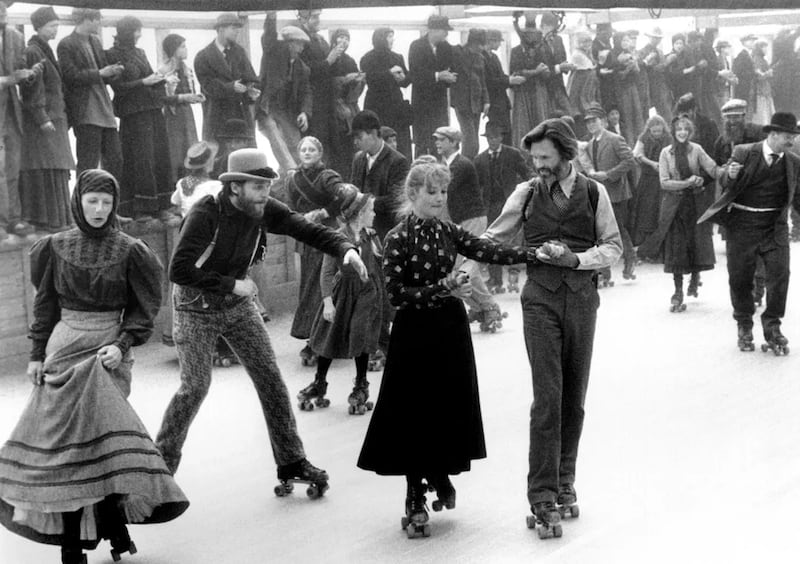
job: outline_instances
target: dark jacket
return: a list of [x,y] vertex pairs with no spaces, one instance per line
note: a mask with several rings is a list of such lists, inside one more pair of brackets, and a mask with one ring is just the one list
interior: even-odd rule
[[384,145],[371,169],[367,172],[367,154],[363,151],[358,151],[353,160],[351,175],[352,183],[364,193],[371,194],[375,197],[374,209],[375,213],[374,227],[382,240],[387,232],[397,224],[397,209],[404,187],[405,179],[409,169],[409,164],[406,158],[387,144]]
[[61,68],[63,82],[64,98],[69,125],[74,126],[80,122],[86,109],[86,104],[89,97],[88,92],[93,85],[111,83],[113,79],[100,77],[99,70],[108,65],[100,40],[95,35],[89,35],[89,42],[98,68],[93,68],[82,46],[82,40],[79,34],[73,31],[73,33],[61,40],[57,47],[58,60]]
[[754,93],[756,74],[754,62],[750,54],[747,49],[743,49],[736,57],[733,62],[731,69],[738,79],[738,83],[734,85],[733,92],[733,97],[747,101],[750,103]]
[[[617,203],[631,198],[632,194],[628,179],[628,172],[637,165],[630,148],[623,137],[609,131],[604,131],[598,142],[597,155],[597,172],[604,172],[608,173],[608,179],[602,183],[606,188],[612,203]],[[593,141],[590,137],[587,148],[587,155],[590,161],[594,162]]]
[[485,77],[490,106],[488,117],[489,121],[498,123],[504,128],[510,129],[510,117],[511,103],[508,96],[507,91],[509,87],[509,77],[504,71],[498,56],[494,53],[486,50],[483,55],[485,64]]
[[258,102],[258,112],[268,115],[273,111],[286,112],[292,119],[304,112],[310,118],[312,114],[312,94],[309,81],[310,71],[307,65],[298,56],[292,65],[288,46],[285,41],[278,39],[275,18],[266,17],[264,24],[264,29],[261,40],[262,48],[262,57],[260,71],[261,87],[261,96]]
[[[3,50],[0,54],[0,76],[9,76],[16,70],[25,68],[25,48],[23,36],[13,27],[6,26],[1,32],[3,36]],[[21,106],[16,86],[11,86],[0,89],[0,126],[0,130],[13,126],[5,121],[7,114],[6,105],[10,103],[15,122],[16,130],[21,133],[23,128]]]
[[229,54],[228,63],[214,40],[198,53],[194,61],[195,73],[207,100],[203,103],[203,138],[207,140],[216,140],[216,135],[221,132],[226,121],[230,119],[243,119],[248,126],[248,131],[254,131],[254,125],[249,107],[252,102],[247,93],[237,94],[234,89],[234,83],[238,80],[245,84],[260,84],[244,48],[234,43]]
[[293,24],[304,30],[309,35],[310,41],[300,55],[303,61],[311,71],[309,77],[312,96],[312,104],[313,108],[309,123],[309,129],[306,134],[316,136],[325,147],[329,147],[331,142],[331,129],[333,118],[333,112],[334,102],[330,64],[326,60],[331,48],[327,41],[318,33],[308,31],[299,21]]
[[[173,283],[219,294],[231,294],[236,280],[244,279],[250,266],[254,248],[258,245],[261,249],[256,254],[255,262],[259,262],[266,253],[267,233],[288,235],[303,243],[341,258],[350,249],[355,248],[343,235],[331,229],[307,220],[301,215],[292,211],[285,205],[272,198],[268,199],[262,219],[252,218],[232,205],[228,196],[223,193],[219,197],[206,196],[194,205],[183,222],[169,268],[169,278]],[[201,267],[194,266],[212,241],[216,230],[217,236],[213,251]]]
[[482,196],[477,172],[473,162],[459,153],[453,160],[450,165],[451,180],[448,189],[447,205],[449,214],[452,221],[457,224],[469,219],[483,217],[487,215]]
[[436,82],[436,73],[453,67],[453,57],[452,46],[444,41],[438,44],[435,55],[427,38],[427,34],[411,43],[409,50],[409,62],[410,80],[413,85],[411,102],[414,110],[414,123],[424,124],[431,122],[447,124],[449,120],[447,99],[448,89],[447,83]]
[[[726,170],[719,181],[724,190],[721,196],[702,214],[696,223],[701,223],[708,220],[726,225],[729,205],[752,183],[753,175],[758,168],[759,159],[763,159],[763,141],[755,143],[735,146],[731,160],[744,165],[736,179],[730,179]],[[775,242],[782,245],[788,245],[788,212],[790,207],[794,207],[795,211],[800,212],[800,156],[786,150],[784,156],[786,169],[787,187],[787,204],[780,214],[776,215],[775,232]]]
[[453,66],[451,70],[457,73],[459,79],[450,87],[450,103],[452,107],[461,112],[477,115],[482,113],[484,104],[489,104],[489,97],[485,77],[485,67],[484,58],[481,52],[471,50],[461,45],[453,47]]
[[113,107],[115,115],[122,117],[142,112],[160,109],[164,106],[166,95],[165,85],[163,81],[149,86],[143,84],[143,79],[153,74],[153,70],[143,50],[135,47],[125,48],[116,45],[105,53],[109,64],[114,64],[118,63],[124,65],[124,72],[111,84],[114,91]]
[[528,180],[530,172],[522,152],[516,148],[503,144],[494,167],[494,176],[492,166],[491,155],[488,149],[478,155],[473,162],[477,173],[483,201],[489,209],[491,215],[492,208],[502,207],[506,200],[520,182]]
[[[364,101],[364,109],[376,112],[379,116],[382,124],[392,127],[405,127],[410,126],[412,121],[408,102],[404,99],[402,89],[410,84],[410,76],[403,56],[388,49],[388,45],[382,44],[373,34],[373,44],[375,48],[364,55],[360,61],[360,70],[366,74],[367,89]],[[402,68],[406,79],[398,83],[388,69],[397,66]]]

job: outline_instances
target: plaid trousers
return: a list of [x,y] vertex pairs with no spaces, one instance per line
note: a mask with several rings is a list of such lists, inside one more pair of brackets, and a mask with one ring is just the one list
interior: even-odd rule
[[166,411],[155,442],[173,474],[179,465],[182,450],[189,428],[209,389],[215,345],[219,337],[225,338],[238,357],[254,384],[265,419],[275,460],[278,465],[290,464],[305,457],[302,441],[298,435],[288,391],[276,362],[275,355],[263,321],[257,310],[254,300],[234,295],[217,296],[205,293],[193,288],[175,285],[173,293],[174,321],[174,338],[181,370],[181,384]]

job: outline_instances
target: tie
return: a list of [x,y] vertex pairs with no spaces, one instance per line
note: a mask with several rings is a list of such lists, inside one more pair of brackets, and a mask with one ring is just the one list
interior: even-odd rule
[[599,143],[597,138],[594,138],[592,144],[592,161],[595,172],[599,172],[598,161],[597,162],[598,145]]
[[561,214],[565,213],[569,205],[569,200],[563,191],[558,181],[555,181],[550,188],[550,194],[554,204],[555,204]]
[[231,66],[230,61],[230,56],[231,48],[227,46],[226,46],[223,51],[223,55],[228,66],[229,67]]
[[776,163],[780,158],[780,156],[779,155],[775,153],[771,153],[770,156],[770,167]]

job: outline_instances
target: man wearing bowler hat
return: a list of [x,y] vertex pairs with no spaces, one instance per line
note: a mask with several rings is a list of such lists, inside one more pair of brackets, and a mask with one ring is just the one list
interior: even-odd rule
[[412,42],[409,49],[409,77],[413,86],[411,103],[413,116],[413,139],[415,146],[415,156],[437,153],[433,143],[433,132],[439,127],[449,125],[448,88],[456,82],[458,76],[453,70],[453,51],[451,46],[446,40],[448,33],[452,29],[446,16],[431,15],[428,20],[426,34]]
[[221,13],[215,22],[216,38],[196,55],[194,66],[196,75],[206,100],[203,104],[203,138],[208,141],[216,141],[227,120],[234,119],[244,120],[251,136],[254,136],[254,124],[252,107],[260,95],[259,82],[245,49],[237,43],[237,38],[243,26],[242,20],[234,13]]
[[721,197],[698,219],[698,223],[711,219],[725,225],[729,284],[734,317],[738,326],[738,346],[743,351],[754,351],[752,327],[755,308],[752,294],[757,257],[764,260],[766,279],[766,306],[761,319],[766,346],[778,354],[788,354],[788,341],[780,329],[785,310],[789,279],[789,241],[787,216],[790,208],[800,211],[800,157],[791,151],[795,138],[800,132],[797,126],[797,118],[791,113],[777,112],[772,116],[770,124],[762,127],[767,136],[764,141],[736,146],[727,168],[720,181],[724,191]]
[[268,165],[266,155],[257,149],[240,149],[229,156],[228,171],[219,177],[223,185],[220,195],[204,197],[192,207],[184,221],[169,268],[169,278],[175,285],[173,295],[174,317],[174,339],[181,368],[181,384],[166,410],[156,443],[172,473],[177,470],[189,428],[209,389],[214,345],[219,337],[226,339],[254,383],[266,422],[280,481],[299,479],[315,483],[322,493],[327,487],[328,474],[308,463],[296,426],[287,389],[280,373],[266,328],[256,308],[257,286],[249,275],[250,267],[263,259],[267,242],[266,233],[284,234],[340,258],[366,280],[366,269],[355,248],[343,235],[306,219],[270,197],[270,185],[277,175]]

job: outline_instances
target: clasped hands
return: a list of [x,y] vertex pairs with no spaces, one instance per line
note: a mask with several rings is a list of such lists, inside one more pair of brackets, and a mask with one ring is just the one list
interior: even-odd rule
[[573,269],[579,266],[580,262],[576,254],[565,244],[559,241],[551,240],[536,248],[533,252],[536,260],[546,264]]

